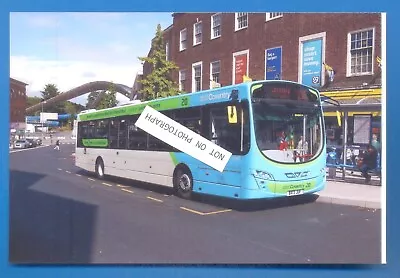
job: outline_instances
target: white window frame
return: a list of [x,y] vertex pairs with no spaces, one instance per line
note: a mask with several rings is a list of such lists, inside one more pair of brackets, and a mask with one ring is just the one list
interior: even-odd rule
[[[222,14],[220,13],[216,13],[211,16],[211,39],[215,39],[221,37],[222,29]],[[220,24],[217,26],[213,26],[214,20],[214,18],[215,16],[219,16],[220,20]],[[219,28],[219,34],[218,36],[214,36],[214,28]]]
[[280,18],[284,17],[283,16],[283,12],[268,12],[270,13],[266,13],[266,21],[270,21],[273,20]]
[[[303,42],[310,41],[308,40],[321,39],[322,37],[322,45],[321,62],[322,64],[325,60],[326,46],[326,32],[322,32],[320,33],[314,34],[302,37],[299,38],[299,48],[298,57],[299,61],[298,68],[298,82],[302,83],[302,69],[303,59],[302,55],[303,51]],[[323,65],[321,65],[322,70],[321,71],[321,88],[325,83],[325,70]]]
[[219,60],[215,61],[214,61],[210,63],[210,89],[212,88],[213,76],[213,67],[212,65],[216,63],[219,63],[219,82],[216,82],[220,84],[220,80],[221,68],[221,61]]
[[[194,46],[198,45],[202,43],[202,39],[203,31],[202,33],[203,28],[202,21],[200,21],[193,24],[193,46]],[[200,37],[200,41],[198,42],[196,42],[196,26],[200,26],[200,32],[198,33]]]
[[192,92],[198,92],[196,91],[195,74],[195,67],[196,67],[200,66],[201,70],[200,73],[200,90],[197,91],[201,91],[202,90],[203,72],[203,62],[201,61],[197,62],[192,64]]
[[[347,35],[347,58],[346,73],[346,77],[372,75],[374,74],[375,64],[375,35],[376,37],[375,27],[368,27],[370,28],[366,28],[349,32]],[[351,71],[351,35],[357,33],[365,31],[369,31],[367,30],[372,30],[373,38],[371,58],[372,58],[372,63],[371,72],[360,73],[356,73],[352,74]]]
[[[235,32],[241,30],[245,29],[247,28],[249,24],[249,20],[248,13],[235,13]],[[239,24],[238,19],[239,14],[246,14],[247,20],[247,25],[245,26],[243,26],[239,28]]]
[[247,59],[246,72],[246,76],[249,76],[249,59],[250,61],[249,53],[249,49],[248,49],[246,50],[245,50],[233,53],[232,56],[232,85],[236,84],[235,83],[235,57],[238,56],[245,54],[247,54]]
[[166,58],[167,62],[169,59],[169,42],[166,42],[165,46]]
[[[181,51],[185,51],[183,50],[187,49],[187,28],[185,28],[181,30],[180,33],[179,40],[180,44],[179,45],[179,50]],[[185,32],[186,32],[186,39],[184,40],[186,43],[186,45],[184,49],[182,46],[182,33]]]
[[[179,80],[179,90],[182,91],[184,90],[184,86],[182,86],[182,81],[186,82],[186,70],[179,70],[178,78]],[[183,80],[182,77],[182,76],[184,76]]]

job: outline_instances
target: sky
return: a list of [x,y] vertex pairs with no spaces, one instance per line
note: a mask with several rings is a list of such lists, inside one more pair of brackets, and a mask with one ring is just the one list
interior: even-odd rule
[[[83,84],[94,81],[110,81],[132,87],[136,74],[142,70],[141,63],[137,57],[147,55],[158,24],[164,29],[172,24],[172,13],[48,13],[40,13],[26,12],[26,13],[10,13],[10,77],[27,83],[27,96],[40,96],[46,84],[55,84],[61,92],[67,91]],[[85,105],[88,93],[72,100],[71,101]],[[117,93],[117,98],[120,103],[128,102],[128,98]]]

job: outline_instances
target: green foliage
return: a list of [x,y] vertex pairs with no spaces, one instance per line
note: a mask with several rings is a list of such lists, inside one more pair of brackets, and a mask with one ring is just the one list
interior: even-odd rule
[[118,102],[116,98],[116,92],[114,84],[111,84],[109,88],[105,91],[101,91],[91,92],[88,97],[88,100],[86,106],[87,109],[100,109],[111,108],[117,106]]
[[86,105],[86,109],[95,109],[96,105],[97,105],[96,101],[97,101],[99,97],[101,92],[99,91],[94,91],[96,92],[92,92],[88,95],[88,99]]
[[149,74],[139,81],[142,85],[140,92],[143,100],[148,100],[175,95],[179,94],[178,86],[176,82],[172,80],[171,73],[178,68],[174,62],[166,60],[165,46],[163,40],[162,32],[160,24],[158,23],[155,37],[152,41],[152,45],[150,53],[148,57],[139,57],[139,60],[145,63],[150,64],[152,70],[150,74]]
[[42,94],[42,99],[45,100],[49,99],[58,95],[59,93],[59,91],[56,85],[54,84],[46,84],[44,89],[45,90],[41,92]]
[[39,97],[29,97],[28,95],[27,100],[27,107],[30,107],[41,102],[43,100]]
[[[54,97],[58,96],[60,93],[56,85],[54,84],[46,84],[44,89],[45,90],[41,92],[42,94],[42,101],[45,101]],[[65,102],[61,102],[61,103],[54,104],[49,107],[46,108],[44,112],[60,113],[60,114],[64,112],[64,108]]]

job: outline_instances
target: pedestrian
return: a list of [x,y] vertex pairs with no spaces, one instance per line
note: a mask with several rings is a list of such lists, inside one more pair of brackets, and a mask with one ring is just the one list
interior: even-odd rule
[[56,142],[56,145],[54,149],[56,150],[60,150],[60,143],[58,139]]
[[277,142],[278,144],[278,149],[281,150],[287,150],[288,148],[288,139],[286,135],[285,131],[281,131],[278,136]]
[[377,165],[377,150],[371,145],[369,145],[367,150],[359,161],[360,166],[359,167],[362,173],[363,177],[365,177],[365,183],[369,183],[371,179],[371,177],[368,173],[368,171],[375,169]]
[[371,145],[378,151],[376,152],[380,152],[381,145],[380,144],[378,140],[378,136],[377,134],[373,134],[372,137]]

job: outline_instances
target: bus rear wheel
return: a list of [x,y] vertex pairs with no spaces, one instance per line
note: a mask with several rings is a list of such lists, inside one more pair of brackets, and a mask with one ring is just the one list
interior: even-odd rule
[[193,179],[191,174],[190,171],[183,168],[179,168],[176,172],[174,178],[174,187],[178,196],[185,199],[189,199],[192,197],[193,183]]
[[97,178],[102,179],[104,178],[104,164],[102,159],[100,158],[99,157],[96,161],[95,171]]

